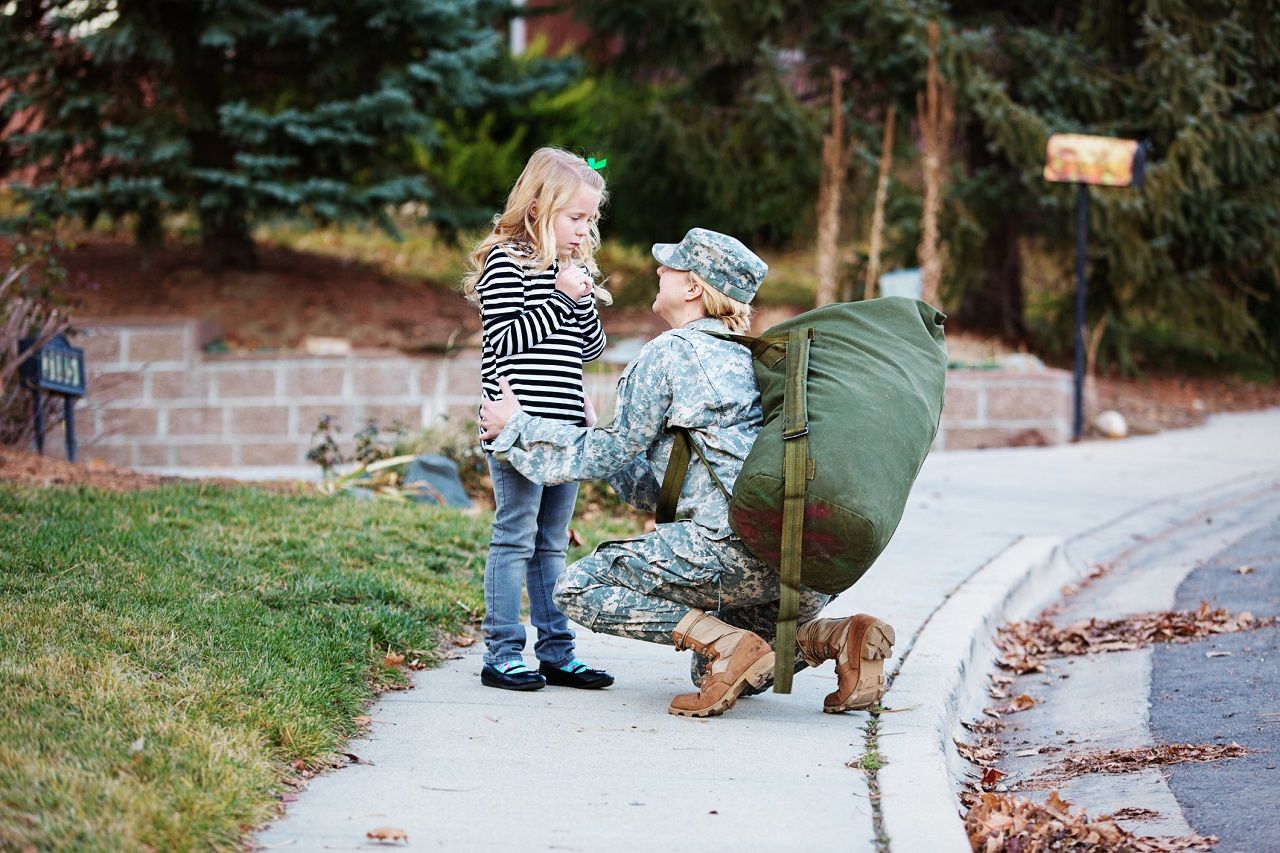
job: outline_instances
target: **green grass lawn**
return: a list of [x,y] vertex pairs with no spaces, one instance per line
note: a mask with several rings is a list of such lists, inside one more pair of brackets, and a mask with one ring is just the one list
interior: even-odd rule
[[[0,849],[239,849],[244,830],[269,818],[291,761],[322,764],[358,727],[354,720],[379,689],[404,683],[404,674],[381,664],[388,649],[430,659],[445,632],[462,631],[478,619],[483,605],[481,581],[490,517],[413,505],[267,494],[253,489],[189,485],[120,495],[87,490],[31,489],[0,484],[0,680],[5,692],[0,722]],[[614,518],[574,524],[588,541],[633,532],[636,522]]]

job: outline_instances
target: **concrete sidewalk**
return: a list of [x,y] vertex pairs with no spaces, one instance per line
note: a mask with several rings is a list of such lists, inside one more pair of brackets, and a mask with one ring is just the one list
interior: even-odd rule
[[[480,650],[416,677],[415,690],[387,695],[372,711],[372,735],[347,747],[369,762],[315,779],[285,816],[258,835],[260,845],[298,850],[369,849],[365,831],[383,825],[404,829],[413,848],[472,850],[874,850],[884,840],[893,851],[967,849],[945,777],[931,788],[916,782],[945,771],[943,711],[954,712],[958,696],[930,691],[935,671],[963,680],[982,621],[1014,584],[1056,590],[1064,563],[1044,559],[1041,536],[1068,541],[1073,562],[1087,561],[1160,528],[1167,514],[1217,492],[1280,479],[1280,411],[1217,417],[1207,427],[1111,443],[937,454],[926,463],[895,541],[867,577],[828,608],[828,616],[870,611],[892,622],[899,636],[893,662],[902,696],[891,688],[883,703],[897,712],[881,716],[880,750],[892,762],[879,773],[884,808],[870,797],[867,775],[854,768],[866,749],[866,714],[823,715],[820,698],[835,684],[831,665],[799,673],[792,695],[745,698],[723,718],[699,721],[666,715],[670,695],[688,690],[687,652],[579,631],[580,655],[617,675],[618,684],[600,694],[553,688],[521,695],[480,686]],[[912,648],[937,612],[927,652],[912,656]]]

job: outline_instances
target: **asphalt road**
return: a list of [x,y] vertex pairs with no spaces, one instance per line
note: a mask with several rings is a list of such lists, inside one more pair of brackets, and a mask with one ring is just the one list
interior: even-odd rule
[[[1280,851],[1280,625],[1249,632],[1226,635],[1182,645],[1174,644],[1155,646],[1152,671],[1150,726],[1156,741],[1183,743],[1239,743],[1252,751],[1248,756],[1214,763],[1173,765],[1164,772],[1189,824],[1200,834],[1219,837],[1218,851]],[[1276,519],[1212,557],[1185,578],[1176,592],[1177,609],[1194,609],[1204,600],[1233,612],[1248,611],[1259,617],[1280,616],[1280,519]],[[1237,571],[1251,565],[1252,572]]]

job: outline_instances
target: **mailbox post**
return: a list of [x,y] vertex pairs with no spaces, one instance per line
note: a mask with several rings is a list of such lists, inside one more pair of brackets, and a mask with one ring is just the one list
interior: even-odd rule
[[[32,392],[35,421],[35,438],[37,451],[43,455],[45,434],[42,392],[63,396],[67,455],[70,461],[75,461],[76,443],[74,420],[74,400],[85,395],[84,353],[82,349],[70,345],[65,336],[57,335],[29,356],[20,366],[20,381]],[[35,344],[35,338],[28,338],[19,343],[24,349]]]
[[1043,175],[1046,181],[1077,184],[1076,219],[1076,307],[1073,440],[1078,441],[1083,434],[1083,387],[1085,367],[1086,275],[1089,185],[1127,187],[1141,185],[1145,156],[1145,145],[1137,140],[1075,134],[1052,134],[1048,141]]

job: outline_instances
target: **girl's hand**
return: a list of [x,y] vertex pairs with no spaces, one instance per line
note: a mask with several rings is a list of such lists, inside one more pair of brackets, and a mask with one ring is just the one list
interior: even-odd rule
[[584,394],[584,405],[585,425],[589,428],[594,427],[598,420],[592,401],[589,395]]
[[499,378],[499,384],[502,395],[497,401],[483,400],[480,411],[480,425],[483,430],[480,437],[485,440],[495,439],[502,431],[508,421],[521,407],[507,379]]
[[571,264],[566,264],[559,274],[556,283],[556,289],[564,293],[576,302],[589,295],[592,291],[592,282],[590,276],[579,267]]

